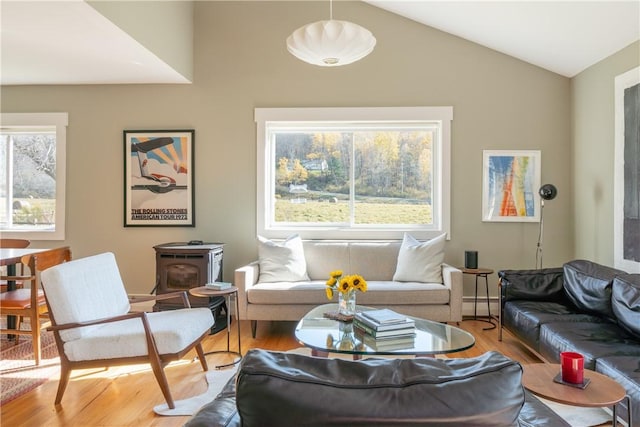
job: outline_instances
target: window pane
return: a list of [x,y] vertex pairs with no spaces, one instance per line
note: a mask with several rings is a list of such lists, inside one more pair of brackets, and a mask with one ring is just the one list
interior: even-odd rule
[[55,133],[45,132],[41,133],[17,133],[4,136],[3,143],[5,154],[10,147],[13,152],[13,160],[9,167],[13,169],[10,175],[11,182],[3,181],[3,200],[10,196],[10,203],[4,203],[7,209],[11,209],[11,224],[7,223],[8,217],[3,218],[3,226],[13,230],[42,230],[55,229],[56,193],[56,140]]
[[11,204],[7,197],[9,197],[8,191],[7,174],[11,171],[9,163],[9,157],[8,136],[3,134],[0,137],[0,165],[2,166],[0,176],[0,227],[5,230],[9,222],[11,209]]
[[349,223],[349,139],[344,134],[333,132],[310,132],[280,132],[275,135],[275,212],[274,217],[276,222],[299,223]]
[[[319,131],[297,132],[279,132],[275,134],[275,172],[274,176],[275,202],[274,220],[281,223],[364,224],[369,225],[432,224],[431,208],[432,192],[432,152],[433,130],[374,130],[369,131],[335,132]],[[351,152],[354,156],[353,169],[353,185],[351,181]],[[351,222],[351,199],[354,203],[354,216]]]
[[429,131],[392,131],[360,132],[354,133],[355,161],[354,171],[355,211],[355,224],[432,224],[431,208],[432,192],[432,149],[433,133]]

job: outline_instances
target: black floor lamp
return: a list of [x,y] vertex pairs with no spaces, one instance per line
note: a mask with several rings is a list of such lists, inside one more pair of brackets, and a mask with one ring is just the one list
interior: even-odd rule
[[539,233],[536,252],[536,269],[541,269],[543,260],[543,248],[542,244],[543,240],[543,224],[544,206],[545,200],[553,200],[557,195],[557,191],[556,187],[552,184],[543,184],[539,190],[539,194],[541,198],[541,205],[540,220]]

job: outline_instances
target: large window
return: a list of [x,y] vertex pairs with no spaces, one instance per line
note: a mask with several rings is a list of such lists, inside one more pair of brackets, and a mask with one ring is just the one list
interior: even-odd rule
[[428,238],[449,231],[449,175],[451,107],[408,107],[404,108],[330,108],[256,109],[258,156],[258,219],[258,234],[274,238],[283,238],[295,232],[306,238],[345,239],[398,239],[407,231],[419,237]]
[[5,238],[23,238],[33,240],[63,240],[65,236],[65,159],[66,129],[68,118],[66,113],[6,113],[1,115],[0,144],[0,230]]

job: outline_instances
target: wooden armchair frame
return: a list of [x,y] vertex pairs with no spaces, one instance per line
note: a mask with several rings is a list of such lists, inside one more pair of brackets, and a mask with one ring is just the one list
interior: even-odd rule
[[[208,368],[201,342],[208,335],[208,331],[204,333],[197,339],[178,353],[166,354],[159,353],[152,333],[146,312],[131,312],[127,314],[108,318],[100,319],[89,322],[62,324],[56,324],[54,314],[50,313],[52,324],[48,329],[53,331],[60,356],[61,366],[60,380],[55,400],[56,405],[60,404],[69,381],[71,370],[78,369],[118,366],[130,364],[141,364],[150,363],[153,372],[169,408],[174,409],[175,405],[169,387],[164,368],[168,363],[181,359],[186,353],[195,348],[203,370],[207,372]],[[64,351],[64,342],[60,335],[60,331],[85,326],[96,325],[121,321],[135,318],[139,318],[143,324],[148,351],[147,355],[142,356],[76,361],[69,360]],[[186,292],[182,291],[153,296],[129,298],[132,303],[181,297],[186,309],[191,307]]]

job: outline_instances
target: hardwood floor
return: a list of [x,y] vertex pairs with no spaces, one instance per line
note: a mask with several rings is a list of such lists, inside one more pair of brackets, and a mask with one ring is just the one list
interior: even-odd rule
[[[53,404],[58,384],[57,379],[52,379],[36,389],[0,408],[0,425],[5,426],[80,426],[84,427],[97,426],[159,426],[164,427],[181,426],[190,418],[186,416],[164,417],[155,415],[152,408],[165,402],[149,366],[137,365],[106,370],[74,371],[59,409]],[[483,331],[487,323],[467,319],[458,325],[476,336],[476,345],[467,351],[448,355],[451,357],[473,357],[494,349],[522,363],[540,362],[538,358],[524,347],[509,332],[503,331],[503,341],[499,343],[497,329]],[[241,321],[242,353],[253,347],[282,351],[300,347],[293,335],[296,322],[259,322],[257,339],[251,338],[249,321]],[[175,401],[204,393],[207,387],[199,362],[187,359],[169,365],[166,370],[169,383]],[[221,332],[204,340],[205,351],[217,350],[226,348],[226,334]],[[225,361],[230,361],[231,357],[223,354],[207,356],[210,368]],[[234,343],[237,323],[233,322],[231,348],[236,349]]]

